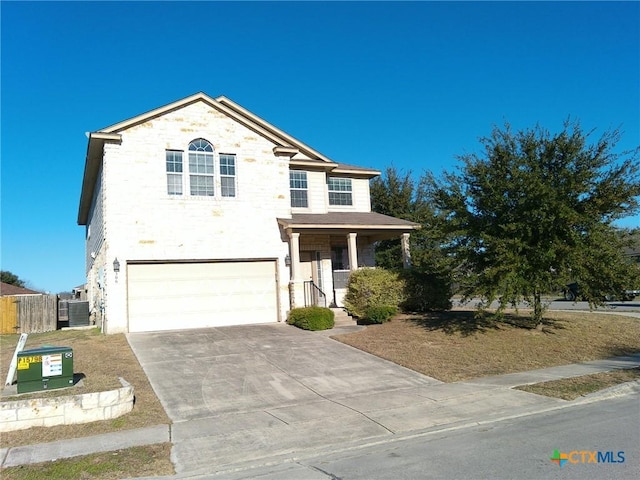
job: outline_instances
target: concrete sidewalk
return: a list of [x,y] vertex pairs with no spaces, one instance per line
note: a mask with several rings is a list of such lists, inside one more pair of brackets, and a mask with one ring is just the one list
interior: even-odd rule
[[640,381],[569,402],[514,390],[514,386],[640,366],[640,354],[630,356],[477,379],[448,384],[442,383],[385,391],[362,398],[357,394],[328,399],[279,408],[267,409],[263,412],[252,412],[215,416],[195,422],[188,421],[142,429],[125,431],[91,437],[42,444],[0,449],[1,467],[9,467],[169,441],[181,450],[180,463],[176,465],[177,475],[169,478],[186,478],[248,468],[275,462],[315,455],[320,452],[341,450],[423,434],[508,419],[571,406],[581,402],[598,400],[605,396],[640,392]]

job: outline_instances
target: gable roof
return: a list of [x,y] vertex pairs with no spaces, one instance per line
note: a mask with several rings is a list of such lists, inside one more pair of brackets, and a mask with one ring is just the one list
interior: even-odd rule
[[0,282],[0,295],[3,296],[25,295],[29,295],[42,294],[40,292],[26,288],[3,282]]
[[332,160],[291,136],[224,96],[220,96],[214,99],[201,91],[195,94],[110,126],[99,130],[100,133],[117,134],[129,128],[161,116],[165,114],[198,102],[203,102],[225,114],[252,130],[270,140],[280,147],[294,147],[311,160],[321,160],[328,163],[334,163]]
[[89,139],[85,164],[78,216],[78,224],[86,225],[97,178],[102,160],[103,145],[108,142],[121,143],[121,133],[127,129],[159,117],[168,113],[198,102],[203,102],[228,116],[253,131],[274,143],[274,154],[291,156],[291,165],[319,167],[330,171],[337,169],[336,173],[350,173],[368,176],[370,178],[379,175],[379,171],[342,164],[338,164],[314,149],[271,124],[224,96],[213,98],[202,92],[190,96],[88,134]]

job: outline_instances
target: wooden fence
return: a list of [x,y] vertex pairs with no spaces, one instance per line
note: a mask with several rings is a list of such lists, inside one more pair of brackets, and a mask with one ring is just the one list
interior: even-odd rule
[[20,296],[9,296],[0,298],[1,315],[0,334],[31,333],[38,333],[42,332],[53,331],[57,329],[58,311],[58,300],[57,295],[22,295]]
[[0,334],[11,334],[18,333],[18,322],[16,297],[10,296],[3,297],[0,297]]

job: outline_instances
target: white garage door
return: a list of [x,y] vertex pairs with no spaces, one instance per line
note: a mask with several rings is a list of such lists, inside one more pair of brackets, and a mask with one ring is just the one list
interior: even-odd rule
[[129,332],[195,328],[256,323],[275,322],[278,318],[275,261],[246,261],[240,262],[143,264],[128,264],[128,300]]

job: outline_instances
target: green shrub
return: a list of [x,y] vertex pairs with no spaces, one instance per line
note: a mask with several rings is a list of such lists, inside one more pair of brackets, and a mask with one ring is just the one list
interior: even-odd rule
[[400,274],[403,281],[405,297],[403,301],[400,305],[404,311],[422,313],[430,311],[436,311],[449,310],[452,306],[451,302],[452,290],[451,276],[447,272],[439,273],[428,273],[412,269],[405,269]]
[[404,290],[403,283],[400,279],[398,273],[380,268],[371,269],[371,268],[355,270],[350,276],[344,301],[346,307],[350,314],[360,318],[365,318],[367,309],[373,306],[389,306],[396,307],[401,304],[404,299]]
[[330,329],[334,327],[334,313],[331,309],[317,306],[310,306],[312,307],[294,308],[289,312],[288,323],[302,329],[314,331]]
[[379,324],[383,323],[387,321],[396,314],[398,310],[395,306],[385,305],[378,306],[374,305],[367,308],[365,312],[365,323],[372,324]]

